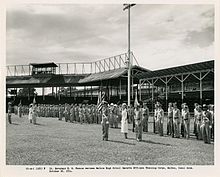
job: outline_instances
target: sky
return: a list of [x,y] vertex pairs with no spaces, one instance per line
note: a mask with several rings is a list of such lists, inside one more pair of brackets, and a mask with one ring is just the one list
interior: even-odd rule
[[[123,11],[123,4],[64,4],[40,4],[36,5],[24,4],[23,5],[11,6],[7,8],[6,21],[6,63],[10,65],[48,62],[63,63],[86,62],[94,61],[127,52],[128,30],[128,20],[127,11]],[[214,5],[178,5],[172,4],[168,5],[160,4],[138,4],[131,8],[131,48],[141,67],[152,70],[205,61],[214,59]]]

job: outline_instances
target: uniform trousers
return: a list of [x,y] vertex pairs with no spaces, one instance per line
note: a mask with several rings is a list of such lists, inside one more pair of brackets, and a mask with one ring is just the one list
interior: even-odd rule
[[179,138],[180,136],[180,121],[177,119],[179,118],[173,120],[174,130],[174,134],[176,138]]
[[103,122],[102,125],[102,134],[103,140],[108,140],[109,126],[109,124],[105,122]]
[[210,144],[211,142],[211,133],[210,122],[209,121],[205,121],[201,126],[202,135],[204,142]]
[[190,120],[189,119],[185,119],[184,122],[184,137],[188,139],[190,136]]

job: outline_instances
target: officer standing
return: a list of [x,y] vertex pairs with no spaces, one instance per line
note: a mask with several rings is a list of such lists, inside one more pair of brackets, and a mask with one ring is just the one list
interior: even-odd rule
[[202,122],[201,129],[204,142],[205,143],[210,144],[211,142],[211,114],[208,110],[208,107],[205,103],[203,106],[203,113]]
[[177,103],[174,103],[173,106],[173,117],[174,131],[175,138],[180,138],[180,121],[181,119],[180,115],[180,111],[177,107]]
[[184,137],[188,139],[190,136],[190,116],[189,109],[187,105],[184,105],[182,112],[182,115],[184,127]]
[[22,105],[20,100],[20,103],[18,105],[18,115],[20,119],[22,116]]
[[148,124],[149,114],[149,110],[146,103],[144,103],[143,106],[143,132],[148,132]]
[[12,114],[12,106],[11,102],[8,102],[8,120],[9,124],[12,124],[11,118]]
[[137,103],[134,114],[135,124],[136,140],[138,141],[142,141],[142,128],[143,130],[142,125],[142,113],[140,107],[139,103],[138,105]]
[[105,102],[103,103],[102,112],[102,122],[101,120],[102,128],[102,134],[103,140],[108,141],[109,126],[109,118],[107,106],[107,102]]
[[172,135],[173,138],[174,136],[173,121],[173,110],[172,103],[169,103],[168,106],[168,115],[167,130],[167,135]]

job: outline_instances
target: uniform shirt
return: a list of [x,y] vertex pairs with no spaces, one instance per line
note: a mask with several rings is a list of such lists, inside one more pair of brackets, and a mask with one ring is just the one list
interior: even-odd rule
[[173,107],[169,107],[168,110],[168,118],[173,118]]
[[189,111],[185,110],[182,110],[182,116],[183,120],[189,120]]
[[179,119],[180,121],[180,111],[177,107],[176,110],[174,107],[173,112],[173,118],[174,120]]
[[162,122],[163,124],[164,114],[164,110],[161,108],[160,107],[157,111],[157,117],[156,118],[157,120]]

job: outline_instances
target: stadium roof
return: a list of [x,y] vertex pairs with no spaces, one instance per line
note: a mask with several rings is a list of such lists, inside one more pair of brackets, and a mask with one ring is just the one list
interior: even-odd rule
[[[127,73],[127,71],[128,69],[124,67],[125,68],[121,68],[108,71],[97,73],[92,74],[87,77],[83,78],[84,79],[79,80],[79,83],[87,83],[99,81],[105,80],[109,80],[114,79],[125,76]],[[132,65],[132,70],[142,72],[148,72],[150,71],[146,69],[139,66],[134,65],[133,67]],[[136,76],[135,73],[134,76]]]
[[214,67],[214,60],[209,60],[211,61],[208,61],[197,63],[185,65],[173,67],[164,69],[156,70],[148,72],[138,74],[137,77],[140,79],[150,78],[164,76],[173,75],[181,73],[186,73],[196,71],[200,71],[209,69],[213,69]]
[[52,63],[31,63],[29,64],[36,68],[40,68],[51,67],[58,67],[55,63],[51,62]]

